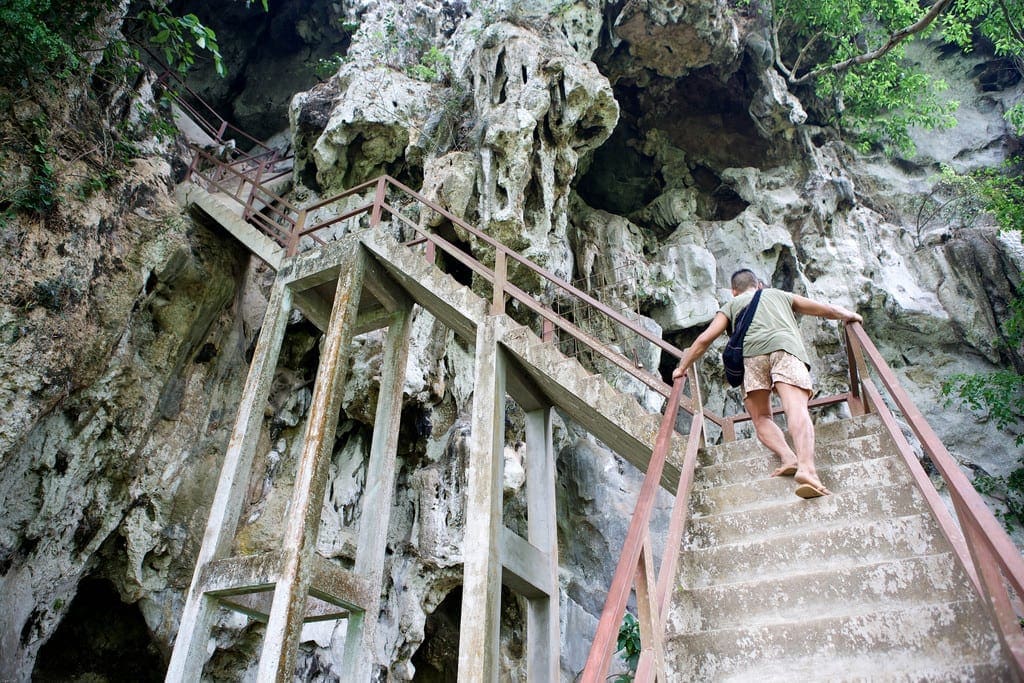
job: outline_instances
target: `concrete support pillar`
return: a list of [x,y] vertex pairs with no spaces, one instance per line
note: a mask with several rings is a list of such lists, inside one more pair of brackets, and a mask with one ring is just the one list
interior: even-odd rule
[[472,412],[472,429],[467,481],[466,527],[463,545],[464,561],[463,601],[461,610],[458,679],[461,683],[492,683],[498,680],[499,657],[498,653],[502,564],[500,540],[503,528],[502,517],[502,488],[506,379],[506,362],[497,345],[495,317],[488,317],[477,329],[474,394]]
[[527,618],[527,651],[528,681],[559,681],[560,626],[559,621],[558,566],[555,489],[556,475],[552,433],[552,407],[546,407],[526,413],[526,488],[529,543],[543,553],[547,566],[538,569],[538,573],[546,573],[552,593],[528,599]]
[[361,250],[357,250],[341,263],[330,320],[323,345],[298,468],[282,545],[280,574],[276,585],[265,634],[257,678],[262,683],[292,680],[313,566],[312,562],[340,407],[340,400],[346,374],[360,295],[362,291],[366,254]]
[[408,360],[411,305],[395,312],[388,333],[383,359],[381,379],[365,486],[363,494],[357,549],[354,570],[374,590],[362,612],[354,612],[349,616],[343,663],[343,668],[352,681],[370,681],[377,658],[379,645],[376,640],[376,629],[380,604],[380,587],[382,582],[390,514],[394,497],[396,458],[403,394],[404,378]]
[[238,409],[189,591],[187,596],[166,677],[167,682],[198,681],[208,655],[207,648],[214,608],[213,599],[206,596],[200,583],[204,567],[209,562],[226,554],[234,537],[251,473],[251,468],[261,428],[264,412],[291,308],[292,295],[284,281],[278,278],[272,288],[265,316]]

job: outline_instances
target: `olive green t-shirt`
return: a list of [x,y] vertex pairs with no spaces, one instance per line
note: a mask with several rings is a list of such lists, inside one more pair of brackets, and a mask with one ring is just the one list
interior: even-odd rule
[[[803,343],[792,307],[793,294],[781,290],[768,288],[763,289],[759,303],[744,339],[743,352],[745,357],[768,354],[774,351],[783,350],[798,358],[810,367],[809,357]],[[735,316],[749,304],[753,296],[754,290],[750,290],[735,297],[721,307],[720,311],[729,318],[731,329],[736,324]]]

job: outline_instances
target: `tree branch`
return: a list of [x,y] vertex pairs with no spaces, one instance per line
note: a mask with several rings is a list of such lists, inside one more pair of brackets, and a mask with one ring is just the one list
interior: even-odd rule
[[952,4],[954,0],[938,0],[918,21],[891,34],[886,43],[875,50],[863,53],[837,63],[820,67],[798,77],[792,72],[787,74],[789,84],[799,85],[815,79],[827,73],[841,73],[855,66],[879,59],[884,56],[907,38],[924,30]]
[[773,5],[772,12],[771,31],[772,47],[774,54],[774,60],[777,68],[787,79],[791,79],[793,75],[791,71],[785,66],[781,55],[781,51],[779,43],[779,25],[775,22],[774,7]]
[[1024,46],[1024,32],[1014,22],[1005,0],[997,0],[1011,34]]
[[796,74],[798,71],[802,61],[813,44],[820,38],[823,33],[823,30],[815,33],[808,41],[800,51],[790,70],[792,74]]

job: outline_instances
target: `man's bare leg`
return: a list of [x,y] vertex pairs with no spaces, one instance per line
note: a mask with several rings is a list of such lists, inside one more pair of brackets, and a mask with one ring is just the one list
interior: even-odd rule
[[815,439],[814,432],[808,409],[809,393],[804,389],[782,382],[775,382],[775,391],[779,394],[787,421],[787,427],[794,444],[797,463],[796,481],[801,484],[808,484],[825,493],[831,493],[821,482],[817,475],[814,460]]
[[761,443],[775,453],[781,459],[781,465],[773,472],[772,476],[779,476],[785,474],[791,474],[793,466],[799,468],[798,457],[786,442],[784,434],[772,418],[770,399],[771,392],[767,390],[755,390],[747,393],[744,403],[746,409],[752,420],[757,436]]

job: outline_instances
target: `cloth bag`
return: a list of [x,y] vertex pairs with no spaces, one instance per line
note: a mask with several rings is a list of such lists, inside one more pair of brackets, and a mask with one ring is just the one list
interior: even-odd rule
[[722,354],[726,377],[730,386],[736,387],[742,384],[744,375],[743,343],[747,330],[756,310],[761,293],[760,289],[754,293],[751,303],[736,316],[737,322]]

